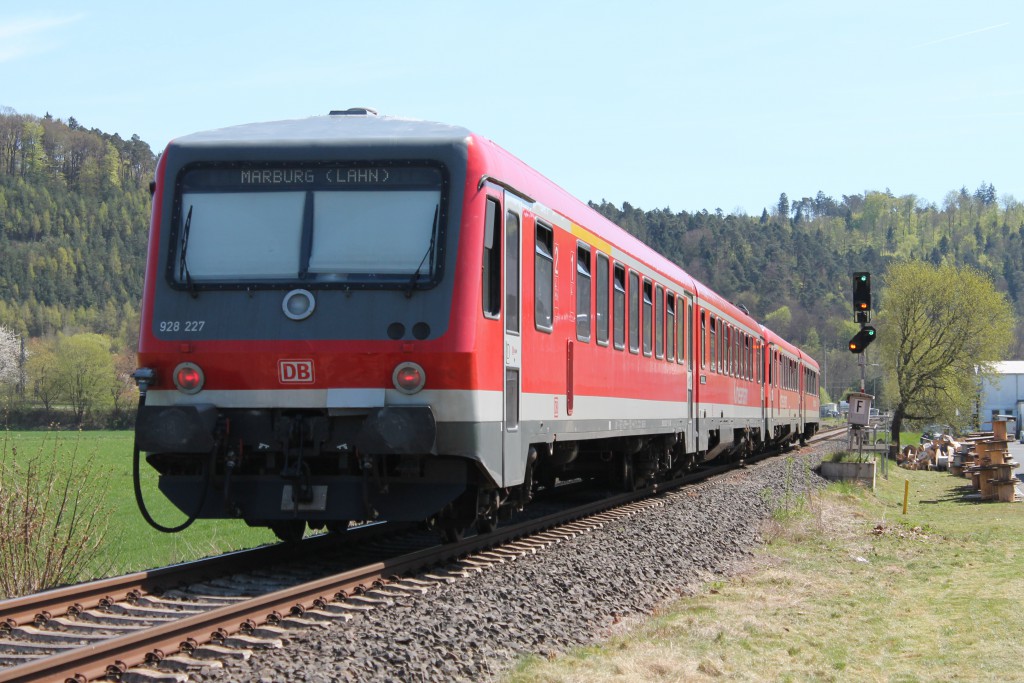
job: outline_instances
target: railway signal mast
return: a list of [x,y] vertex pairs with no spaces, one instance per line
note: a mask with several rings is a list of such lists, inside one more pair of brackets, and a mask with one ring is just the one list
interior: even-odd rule
[[861,392],[865,391],[865,375],[866,361],[863,355],[865,348],[876,338],[876,331],[874,327],[868,324],[870,320],[871,298],[871,287],[870,272],[854,272],[853,277],[853,302],[855,321],[859,323],[861,327],[860,331],[849,341],[848,347],[851,352],[860,355],[859,364],[861,368]]
[[848,347],[851,352],[859,355],[858,363],[860,367],[860,392],[851,394],[849,398],[850,410],[848,420],[851,428],[850,441],[856,440],[861,450],[863,446],[861,429],[869,425],[871,402],[874,397],[865,393],[867,360],[864,354],[866,347],[876,339],[876,329],[870,325],[871,293],[870,272],[854,272],[853,277],[853,304],[855,320],[862,327],[849,342]]

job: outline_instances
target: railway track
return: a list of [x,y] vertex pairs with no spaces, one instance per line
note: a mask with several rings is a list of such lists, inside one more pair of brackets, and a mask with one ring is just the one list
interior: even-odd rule
[[[341,541],[328,535],[305,540],[297,546],[277,545],[157,570],[97,581],[0,603],[0,667],[0,682],[51,680],[87,681],[102,678],[175,680],[174,670],[211,665],[207,657],[245,656],[247,650],[281,647],[290,627],[308,627],[327,620],[344,620],[356,613],[429,590],[431,584],[452,581],[489,564],[506,561],[622,517],[662,504],[652,493],[661,493],[733,469],[723,465],[633,493],[623,494],[502,527],[493,532],[441,547],[414,533],[371,542],[384,533],[388,525],[375,525],[343,533]],[[372,559],[339,573],[328,568],[332,561],[311,563],[309,558],[361,553],[373,546]],[[817,439],[833,438],[846,430],[818,434]],[[162,673],[149,671],[158,664]]]

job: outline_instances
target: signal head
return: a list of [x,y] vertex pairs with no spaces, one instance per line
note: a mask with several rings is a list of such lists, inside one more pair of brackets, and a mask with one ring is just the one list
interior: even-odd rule
[[853,305],[855,313],[867,315],[871,307],[870,273],[866,272],[855,272],[853,275]]
[[876,338],[876,331],[874,327],[866,325],[848,342],[848,347],[851,352],[856,354],[863,353],[864,349]]

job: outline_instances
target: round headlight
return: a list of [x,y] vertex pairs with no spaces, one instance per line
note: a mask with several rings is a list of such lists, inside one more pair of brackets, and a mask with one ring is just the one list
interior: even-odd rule
[[309,317],[315,309],[316,303],[312,293],[303,289],[296,289],[288,292],[282,301],[282,308],[283,312],[289,319],[297,321],[303,320]]
[[175,386],[184,393],[189,394],[197,394],[203,387],[205,379],[203,371],[195,364],[190,362],[186,362],[178,365],[175,369],[173,375]]
[[421,390],[425,384],[425,373],[422,367],[416,363],[410,362],[404,362],[395,367],[393,374],[393,383],[396,389],[405,394],[414,394]]

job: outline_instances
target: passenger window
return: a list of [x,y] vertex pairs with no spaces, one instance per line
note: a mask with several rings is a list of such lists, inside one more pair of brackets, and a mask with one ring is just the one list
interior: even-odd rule
[[486,201],[482,287],[482,296],[483,312],[486,317],[494,319],[500,318],[501,308],[501,267],[502,257],[500,227],[501,211],[499,201],[489,196]]
[[718,349],[717,326],[717,322],[715,316],[710,316],[709,331],[709,345],[711,353],[710,366],[711,371],[716,373],[719,371],[718,360]]
[[536,225],[535,258],[535,325],[541,331],[551,332],[553,328],[553,229],[538,221]]
[[748,335],[747,342],[748,377],[748,381],[754,381],[755,379],[754,345],[754,338]]
[[658,284],[655,289],[655,356],[658,358],[663,358],[665,354],[664,347],[664,289]]
[[687,353],[687,348],[688,338],[686,334],[689,308],[689,304],[687,300],[682,297],[678,297],[677,334],[677,343],[678,347],[677,362],[682,364],[690,357]]
[[578,243],[577,248],[576,316],[577,337],[579,341],[589,342],[591,334],[591,253],[589,247]]
[[676,299],[674,293],[668,292],[666,299],[666,321],[665,325],[666,341],[666,359],[669,361],[674,361],[676,352],[675,322],[675,309]]
[[518,334],[520,330],[520,278],[520,225],[519,216],[510,210],[506,215],[505,226],[505,245],[506,249],[505,264],[505,327],[507,332]]
[[734,360],[734,349],[733,336],[734,328],[730,325],[724,323],[724,339],[723,348],[724,354],[723,362],[725,374],[731,375],[735,375]]
[[613,313],[614,337],[614,348],[622,351],[625,347],[625,336],[626,314],[625,302],[626,294],[626,283],[625,270],[624,266],[619,265],[615,265],[614,272]]
[[608,317],[609,309],[609,264],[608,257],[598,252],[597,257],[596,290],[596,324],[597,344],[607,346],[609,338],[609,321]]
[[718,338],[719,342],[719,371],[723,374],[728,374],[727,342],[728,326],[726,322],[719,322]]
[[706,315],[705,311],[700,311],[700,342],[703,346],[700,350],[701,356],[701,367],[706,369],[708,361],[708,347],[706,329]]
[[737,377],[741,377],[741,361],[740,357],[741,341],[741,333],[735,326],[732,331],[732,357],[733,375]]
[[650,356],[652,352],[653,306],[653,290],[651,281],[645,278],[643,285],[643,352],[645,356]]
[[761,366],[762,366],[760,354],[760,346],[759,342],[755,340],[753,343],[753,360],[754,366],[753,371],[754,379],[759,385],[761,382]]
[[728,375],[736,376],[736,329],[730,325],[725,326],[725,339],[727,370]]
[[729,370],[728,347],[728,324],[720,320],[718,337],[719,343],[719,363],[718,368],[720,373],[724,374],[728,374]]
[[639,352],[640,336],[640,286],[639,275],[634,272],[630,272],[629,297],[630,301],[629,324],[630,335],[629,348],[630,352],[635,353]]

